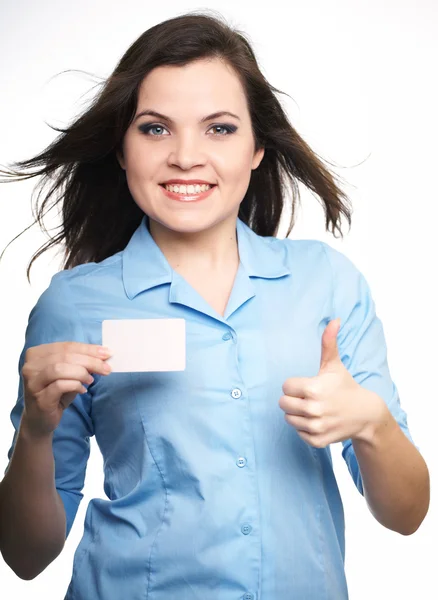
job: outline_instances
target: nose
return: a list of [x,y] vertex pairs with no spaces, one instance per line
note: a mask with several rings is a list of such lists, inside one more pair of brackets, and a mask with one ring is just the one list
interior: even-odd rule
[[193,132],[187,131],[174,137],[174,143],[169,153],[168,160],[169,166],[176,166],[185,171],[193,168],[193,167],[205,165],[206,161],[206,156],[203,148],[201,139]]

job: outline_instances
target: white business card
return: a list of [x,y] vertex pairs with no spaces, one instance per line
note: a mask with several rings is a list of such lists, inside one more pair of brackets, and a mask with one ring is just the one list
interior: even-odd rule
[[175,319],[162,318],[164,319],[131,319],[103,320],[102,325],[102,345],[110,348],[112,355],[106,362],[111,366],[113,372],[168,371],[183,371],[186,367],[186,326],[185,319],[173,318]]

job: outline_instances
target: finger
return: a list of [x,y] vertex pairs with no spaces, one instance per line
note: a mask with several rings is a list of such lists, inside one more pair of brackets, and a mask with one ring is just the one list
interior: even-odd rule
[[288,396],[282,396],[279,401],[279,405],[287,414],[309,417],[321,417],[323,414],[323,406],[321,402],[317,400],[306,399]]
[[28,381],[27,386],[28,391],[34,395],[40,392],[57,380],[65,380],[76,381],[76,383],[85,384],[92,384],[93,378],[85,368],[79,365],[74,365],[66,363],[57,363],[55,364],[50,364],[44,368]]
[[302,431],[297,431],[298,435],[307,443],[312,446],[316,448],[324,448],[330,445],[331,441],[327,437],[323,435],[315,435]]
[[26,354],[26,361],[28,361],[28,354],[35,358],[52,354],[61,353],[81,354],[98,358],[108,358],[111,354],[108,349],[102,346],[94,344],[88,344],[80,342],[70,341],[66,341],[62,342],[53,342],[51,343],[38,345],[27,349]]
[[48,365],[59,363],[64,363],[80,365],[87,369],[88,372],[103,375],[108,375],[111,371],[111,367],[107,364],[105,359],[96,358],[88,355],[64,352],[55,354],[45,355],[38,358],[33,358],[30,363],[29,363],[33,371],[43,370]]
[[51,383],[44,391],[45,404],[49,405],[53,405],[59,402],[64,409],[68,407],[78,394],[83,394],[87,392],[87,390],[79,381],[75,380],[60,379]]
[[325,433],[325,428],[323,419],[317,418],[309,418],[300,416],[292,415],[285,413],[285,420],[291,425],[298,431],[302,431],[311,434],[317,434],[319,435]]
[[313,398],[317,392],[317,382],[315,377],[292,377],[283,382],[283,393],[287,396],[293,396],[297,398]]

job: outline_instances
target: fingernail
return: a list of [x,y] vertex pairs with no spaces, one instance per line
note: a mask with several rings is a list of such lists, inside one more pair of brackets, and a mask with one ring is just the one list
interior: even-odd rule
[[103,356],[108,357],[112,355],[112,351],[107,347],[102,347],[98,349],[98,352],[99,356]]

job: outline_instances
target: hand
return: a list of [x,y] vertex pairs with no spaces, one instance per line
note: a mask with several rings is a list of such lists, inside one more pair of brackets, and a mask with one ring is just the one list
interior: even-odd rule
[[83,384],[91,384],[94,380],[90,373],[106,375],[112,370],[105,362],[110,356],[109,352],[103,355],[98,354],[100,346],[76,342],[57,342],[31,347],[26,351],[22,374],[24,386],[24,408],[22,418],[22,423],[27,433],[37,437],[48,435],[55,430],[61,419],[63,412],[71,403],[79,392],[84,394],[87,390]]
[[322,350],[319,373],[313,377],[290,378],[286,380],[282,388],[285,395],[280,398],[279,405],[285,412],[285,420],[296,429],[301,438],[312,446],[321,448],[333,443],[349,439],[368,439],[388,415],[389,410],[381,397],[359,385],[344,366],[340,357],[337,344],[337,335],[340,328],[340,318],[329,322],[322,336]]

